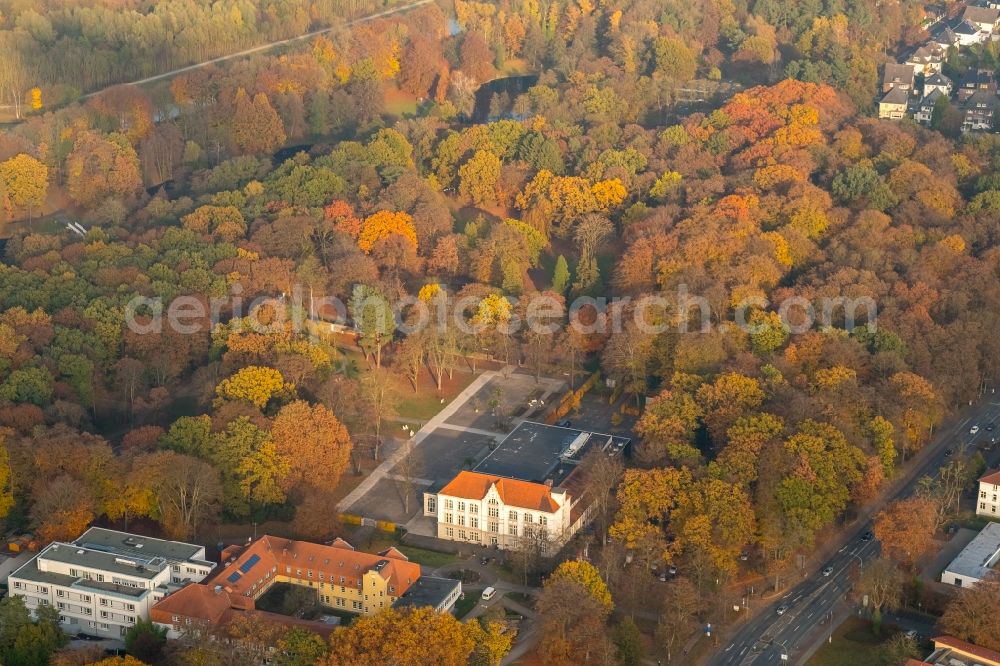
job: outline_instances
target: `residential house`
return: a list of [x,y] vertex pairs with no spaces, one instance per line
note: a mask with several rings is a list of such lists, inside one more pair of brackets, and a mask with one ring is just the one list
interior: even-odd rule
[[932,120],[934,109],[938,100],[943,97],[947,99],[947,94],[943,93],[940,88],[933,87],[930,92],[914,105],[913,110],[913,119],[924,125],[929,126]]
[[[330,546],[264,535],[244,548],[226,552],[224,564],[212,577],[198,584],[188,586],[157,603],[150,614],[153,621],[166,628],[170,637],[176,637],[193,627],[216,627],[240,613],[257,612],[256,601],[276,583],[285,583],[314,589],[322,606],[338,611],[368,616],[392,606],[422,577],[420,568],[395,547],[373,554],[357,551],[343,539],[337,539]],[[455,599],[454,585],[428,587],[422,599],[428,605],[451,610],[445,599]],[[438,598],[432,596],[435,589],[445,596]]]
[[959,37],[951,27],[945,26],[935,32],[932,36],[928,43],[929,45],[938,46],[946,51],[951,48],[956,48],[960,46],[960,41]]
[[923,92],[924,97],[928,96],[933,90],[939,90],[944,96],[950,96],[953,89],[953,83],[950,78],[939,72],[937,72],[924,77]]
[[940,72],[947,55],[947,48],[935,43],[928,43],[921,46],[907,59],[905,64],[913,67],[915,75],[922,75],[926,76]]
[[898,89],[910,92],[914,90],[914,85],[915,77],[913,65],[892,63],[886,63],[883,74],[882,85],[882,92],[887,93],[894,89]]
[[995,95],[997,91],[997,83],[992,71],[985,69],[980,69],[968,72],[962,79],[957,90],[957,94],[959,103],[963,103],[969,99],[972,95],[979,91],[986,91]]
[[963,20],[952,29],[957,39],[957,46],[970,46],[983,43],[990,39],[990,33],[982,31],[978,25],[974,24],[967,20]]
[[8,577],[9,594],[22,597],[31,612],[44,604],[58,608],[61,626],[68,633],[79,633],[119,639],[138,621],[148,619],[152,606],[183,584],[204,580],[216,565],[206,560],[204,546],[158,539],[95,527],[91,528],[72,543],[53,542]]
[[974,585],[986,577],[994,568],[1000,558],[1000,523],[990,522],[983,529],[954,559],[942,572],[941,582],[959,587],[968,587]]
[[978,90],[970,97],[966,99],[963,105],[964,117],[961,131],[992,131],[995,126],[995,118],[1000,110],[1000,100],[994,91]]
[[984,476],[979,479],[979,498],[976,513],[979,515],[984,515],[994,517],[1000,520],[1000,471],[994,471]]
[[910,95],[908,91],[902,88],[891,88],[883,97],[879,102],[879,118],[884,119],[900,120],[906,116]]
[[1000,27],[1000,9],[982,6],[970,5],[965,8],[962,17],[965,21],[975,26],[988,38],[990,34]]

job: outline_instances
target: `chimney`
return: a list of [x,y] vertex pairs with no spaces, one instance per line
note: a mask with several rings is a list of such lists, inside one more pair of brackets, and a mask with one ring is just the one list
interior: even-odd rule
[[217,595],[221,594],[223,589],[222,587],[222,585],[218,585],[218,584],[214,586],[214,591],[216,595]]

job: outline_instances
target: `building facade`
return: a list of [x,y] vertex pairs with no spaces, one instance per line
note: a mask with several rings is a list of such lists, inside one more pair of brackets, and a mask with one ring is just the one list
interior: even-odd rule
[[1000,471],[996,471],[979,478],[979,490],[976,513],[982,515],[993,517],[1000,518]]
[[203,580],[214,569],[214,564],[206,560],[204,546],[157,539],[100,528],[91,528],[72,543],[54,542],[10,575],[7,582],[10,594],[22,597],[31,612],[43,605],[53,606],[59,610],[61,627],[68,633],[120,638],[139,620],[147,620],[154,604],[184,584]]
[[566,490],[542,484],[468,471],[463,471],[437,493],[424,493],[424,515],[436,518],[438,538],[509,549],[517,548],[526,539],[537,539],[543,551],[562,544],[571,534],[571,514],[572,498]]

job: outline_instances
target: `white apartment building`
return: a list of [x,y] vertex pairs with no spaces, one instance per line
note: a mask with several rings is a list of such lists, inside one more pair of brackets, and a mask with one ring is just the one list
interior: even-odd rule
[[207,561],[204,546],[158,539],[100,528],[91,528],[72,543],[53,542],[8,577],[9,593],[23,598],[28,609],[32,611],[42,605],[50,605],[59,609],[61,626],[67,633],[119,638],[139,619],[148,619],[150,609],[156,602],[186,583],[202,581],[212,570],[215,564]]
[[437,493],[424,493],[424,515],[436,518],[438,538],[495,546],[506,549],[516,548],[526,538],[538,538],[544,552],[549,545],[560,546],[571,533],[571,498],[566,490],[542,484],[495,476],[472,471],[462,471]]
[[996,471],[979,478],[979,494],[976,512],[979,515],[984,515],[994,517],[1000,519],[1000,471]]

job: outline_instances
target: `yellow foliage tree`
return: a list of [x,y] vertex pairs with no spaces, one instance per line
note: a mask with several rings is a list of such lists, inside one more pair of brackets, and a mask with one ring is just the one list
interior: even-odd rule
[[416,250],[417,244],[417,237],[412,217],[404,212],[379,211],[370,216],[363,222],[360,234],[358,238],[358,245],[365,253],[370,253],[377,242],[394,234],[401,236],[410,242]]
[[48,185],[48,168],[44,163],[29,155],[22,153],[0,163],[0,196],[9,217],[12,207],[27,208],[30,218],[32,209],[41,206],[44,202],[47,195]]
[[294,385],[286,383],[281,373],[273,368],[257,366],[248,366],[240,369],[237,373],[221,382],[216,389],[217,396],[221,400],[241,400],[249,403],[261,409],[274,397],[282,393],[294,390]]
[[613,609],[613,602],[611,593],[596,567],[588,562],[580,560],[562,562],[549,579],[567,578],[581,584],[598,603],[609,612]]

